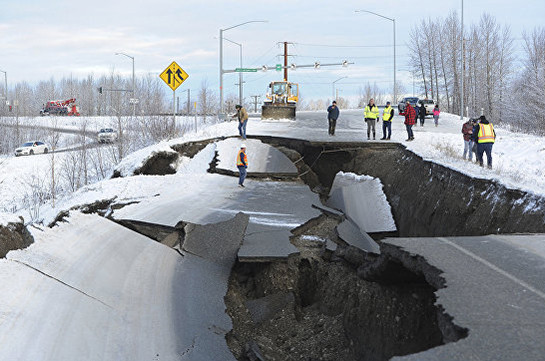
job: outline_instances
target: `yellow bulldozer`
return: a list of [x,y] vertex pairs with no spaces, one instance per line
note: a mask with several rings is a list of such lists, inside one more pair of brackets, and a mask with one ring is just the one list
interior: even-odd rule
[[269,89],[266,95],[266,99],[262,107],[262,119],[295,119],[296,113],[296,108],[299,96],[299,84],[286,81],[274,81],[269,84]]

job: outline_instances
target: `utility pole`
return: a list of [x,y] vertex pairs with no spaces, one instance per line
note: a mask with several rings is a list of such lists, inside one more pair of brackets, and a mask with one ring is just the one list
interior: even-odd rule
[[260,98],[260,95],[254,95],[250,97],[254,98],[254,112],[257,113],[257,110],[258,98]]
[[284,42],[284,81],[288,82],[288,42]]
[[5,81],[5,95],[4,93],[5,99],[4,98],[2,102],[3,102],[3,106],[5,110],[8,100],[8,94],[7,77],[7,71],[1,70],[0,71],[0,72],[4,73]]
[[461,2],[461,55],[460,53],[461,61],[461,86],[460,93],[461,91],[460,102],[460,119],[463,120],[464,106],[464,75],[465,77],[464,70],[464,66],[465,67],[464,63],[465,59],[464,52],[464,29],[463,12],[464,14],[463,5],[463,0]]
[[187,105],[187,112],[189,116],[190,113],[190,89],[188,89]]

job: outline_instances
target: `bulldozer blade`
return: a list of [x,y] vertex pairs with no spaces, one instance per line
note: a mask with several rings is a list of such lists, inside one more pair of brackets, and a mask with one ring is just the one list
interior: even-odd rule
[[261,119],[290,119],[294,120],[296,116],[296,106],[281,105],[283,106],[273,105],[262,105],[262,114]]

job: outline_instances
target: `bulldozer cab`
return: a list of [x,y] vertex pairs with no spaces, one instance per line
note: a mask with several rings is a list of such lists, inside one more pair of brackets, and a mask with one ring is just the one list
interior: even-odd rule
[[285,81],[278,81],[269,83],[269,91],[267,92],[266,99],[262,108],[262,119],[295,119],[296,109],[296,105],[298,101],[298,84]]
[[279,103],[297,103],[298,99],[298,84],[284,81],[277,81],[269,84],[270,89],[270,93],[267,94],[267,97],[270,102],[274,104]]

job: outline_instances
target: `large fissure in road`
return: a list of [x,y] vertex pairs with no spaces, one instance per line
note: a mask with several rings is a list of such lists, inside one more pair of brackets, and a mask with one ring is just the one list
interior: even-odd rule
[[510,189],[492,180],[474,178],[439,164],[424,160],[398,143],[317,143],[292,139],[268,137],[258,137],[264,142],[296,151],[315,175],[309,178],[306,173],[301,177],[311,188],[319,191],[326,197],[337,173],[341,171],[367,175],[379,178],[384,186],[384,190],[391,208],[400,236],[445,236],[478,235],[505,233],[545,233],[545,199],[534,194],[515,189]]
[[[453,325],[441,309],[435,306],[435,289],[423,277],[394,262],[395,277],[368,280],[358,274],[360,270],[377,261],[379,257],[370,255],[356,248],[347,245],[337,237],[335,229],[339,221],[333,217],[324,215],[295,230],[291,242],[301,251],[284,262],[260,263],[237,263],[231,275],[228,294],[225,299],[228,311],[233,321],[233,329],[227,336],[228,343],[237,360],[386,360],[396,355],[404,355],[422,351],[465,336],[467,331]],[[445,339],[443,329],[460,331],[449,339]],[[328,245],[327,240],[333,241],[335,246]]]
[[[394,356],[415,353],[466,337],[470,331],[452,321],[452,317],[436,304],[435,290],[445,287],[440,271],[429,265],[423,258],[410,255],[394,247],[379,256],[370,255],[344,243],[334,231],[338,221],[325,215],[296,231],[291,241],[301,252],[284,262],[264,263],[237,263],[233,269],[226,301],[234,326],[227,339],[233,353],[240,360],[280,359],[285,360],[387,360]],[[446,236],[525,232],[545,232],[544,200],[532,194],[510,189],[493,181],[473,178],[438,164],[424,160],[398,144],[315,143],[285,138],[257,137],[263,141],[279,148],[297,165],[301,179],[326,200],[336,174],[340,171],[373,176],[381,180],[396,223],[398,236]],[[327,247],[327,241],[334,242],[336,247]],[[373,237],[380,241],[381,234]]]
[[[371,176],[380,179],[397,228],[395,233],[371,235],[381,246],[381,255],[372,255],[347,244],[337,236],[336,228],[341,219],[334,214],[324,214],[293,231],[292,243],[300,253],[275,262],[237,262],[232,270],[225,302],[234,327],[227,337],[227,343],[238,360],[387,360],[394,356],[412,354],[465,338],[471,331],[456,323],[436,301],[435,291],[446,286],[440,270],[428,264],[424,258],[415,256],[379,240],[385,236],[417,237],[475,235],[523,232],[545,232],[545,200],[533,194],[510,189],[494,181],[474,178],[435,163],[426,161],[396,143],[318,143],[286,138],[256,137],[280,150],[296,165],[299,177],[325,201],[338,171]],[[196,151],[212,140],[187,145]]]

